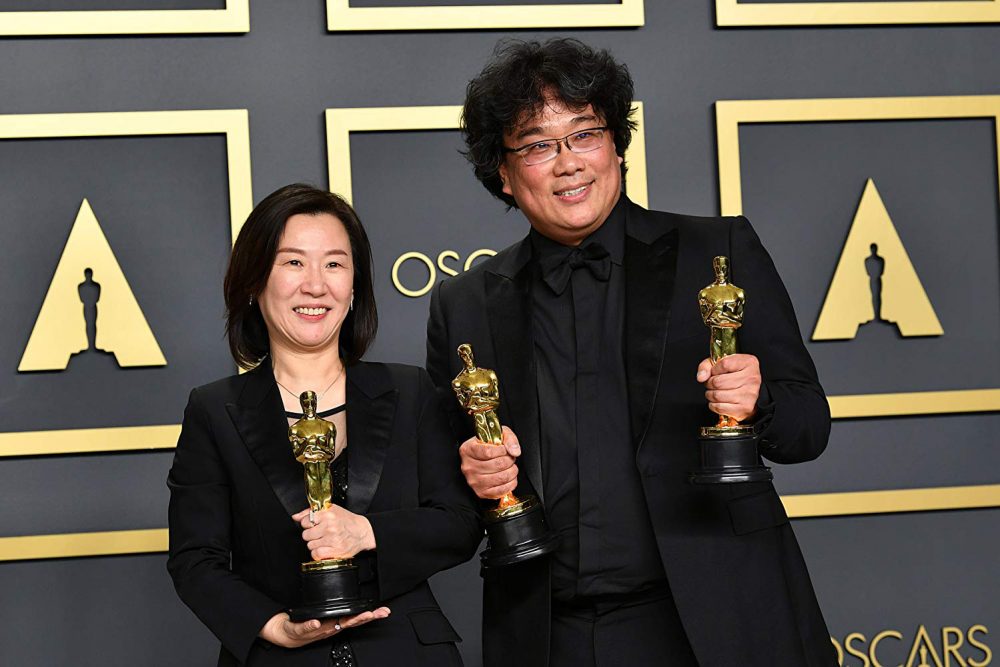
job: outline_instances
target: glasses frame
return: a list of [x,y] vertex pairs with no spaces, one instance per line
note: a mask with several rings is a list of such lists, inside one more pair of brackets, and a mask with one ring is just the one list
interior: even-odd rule
[[[512,153],[516,154],[523,160],[527,166],[535,166],[554,160],[561,152],[562,144],[566,145],[567,149],[574,153],[580,154],[595,151],[602,147],[601,145],[581,151],[575,150],[568,140],[571,137],[586,132],[592,132],[598,130],[605,132],[609,130],[609,126],[595,126],[574,131],[560,138],[549,138],[531,142],[518,148],[511,148],[503,146],[504,153]],[[554,143],[556,147],[555,152],[549,157],[542,161],[528,164],[525,151],[540,143],[550,143]]]

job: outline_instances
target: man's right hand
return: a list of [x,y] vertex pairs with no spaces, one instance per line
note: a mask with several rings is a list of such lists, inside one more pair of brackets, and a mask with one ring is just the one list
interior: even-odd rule
[[518,468],[515,460],[520,454],[520,447],[516,435],[504,425],[502,431],[503,446],[486,444],[475,437],[469,439],[460,445],[461,469],[467,482],[480,499],[497,499],[514,490],[517,485]]

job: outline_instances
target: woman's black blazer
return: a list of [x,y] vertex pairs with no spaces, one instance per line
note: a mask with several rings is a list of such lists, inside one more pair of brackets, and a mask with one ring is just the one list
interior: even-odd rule
[[[312,558],[291,515],[307,507],[302,465],[294,460],[287,435],[287,419],[268,360],[253,371],[200,387],[191,393],[168,482],[170,490],[168,568],[180,597],[222,642],[219,665],[329,665],[330,640],[288,651],[257,638],[258,631],[271,616],[297,602],[300,564]],[[426,371],[412,366],[361,362],[347,369],[348,509],[369,518],[378,548],[357,556],[363,589],[392,610],[391,617],[346,631],[359,665],[461,665],[454,642],[461,640],[440,610],[426,581],[431,575],[470,558],[481,539],[475,501],[461,475],[458,453]]]

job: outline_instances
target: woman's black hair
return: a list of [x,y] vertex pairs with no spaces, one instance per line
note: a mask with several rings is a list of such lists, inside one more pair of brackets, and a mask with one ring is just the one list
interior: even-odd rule
[[257,299],[266,286],[277,252],[279,241],[289,218],[298,214],[312,215],[326,213],[334,216],[344,225],[349,238],[354,269],[353,284],[354,294],[353,305],[342,326],[339,339],[340,354],[348,364],[358,361],[375,338],[378,322],[372,279],[372,257],[368,237],[354,209],[341,196],[299,183],[286,186],[269,195],[256,206],[241,229],[233,248],[224,282],[228,342],[233,358],[244,369],[254,368],[269,352],[270,341]]

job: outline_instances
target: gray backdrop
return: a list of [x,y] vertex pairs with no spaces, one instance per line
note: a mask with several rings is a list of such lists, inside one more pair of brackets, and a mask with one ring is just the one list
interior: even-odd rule
[[[190,388],[233,371],[222,337],[221,280],[229,245],[224,142],[217,136],[0,141],[0,421],[5,431],[177,423]],[[741,130],[744,207],[785,278],[806,337],[813,328],[865,181],[874,178],[946,333],[942,338],[902,339],[886,326],[863,327],[854,341],[808,344],[829,394],[997,387],[1000,374],[1000,306],[996,130],[989,120],[752,125]],[[456,104],[502,33],[488,31],[328,34],[322,0],[251,1],[251,32],[244,35],[0,39],[0,114],[242,108],[249,109],[254,201],[290,181],[327,184],[324,108]],[[643,28],[507,33],[524,39],[568,34],[611,50],[631,68],[645,111],[650,206],[695,214],[719,212],[713,104],[716,100],[1000,94],[998,26],[716,29],[712,0],[647,1]],[[844,665],[868,665],[870,642],[883,629],[900,633],[880,642],[876,658],[886,665],[919,665],[914,645],[924,627],[931,645],[929,665],[984,665],[997,647],[998,509],[798,520],[794,523],[833,636],[841,646],[852,632]],[[213,665],[218,642],[175,597],[160,554],[0,563],[0,665]],[[422,364],[427,297],[406,298],[393,287],[389,269],[402,252],[456,250],[462,259],[478,248],[499,249],[526,233],[524,220],[487,196],[459,155],[457,131],[356,134],[352,140],[354,201],[374,243],[382,330],[370,358]],[[65,372],[17,374],[18,362],[80,203],[87,196],[169,363],[165,368],[120,370],[107,359],[79,356]],[[1000,415],[993,413],[836,421],[828,452],[817,462],[775,470],[782,494],[998,483]],[[0,536],[164,527],[170,452],[0,458]],[[467,665],[478,665],[480,584],[474,562],[434,578],[436,591],[461,635]],[[0,12],[29,9],[219,7],[222,2],[0,0]],[[410,287],[427,281],[426,269],[407,261],[400,277]],[[406,2],[358,0],[353,6],[402,5]]]

